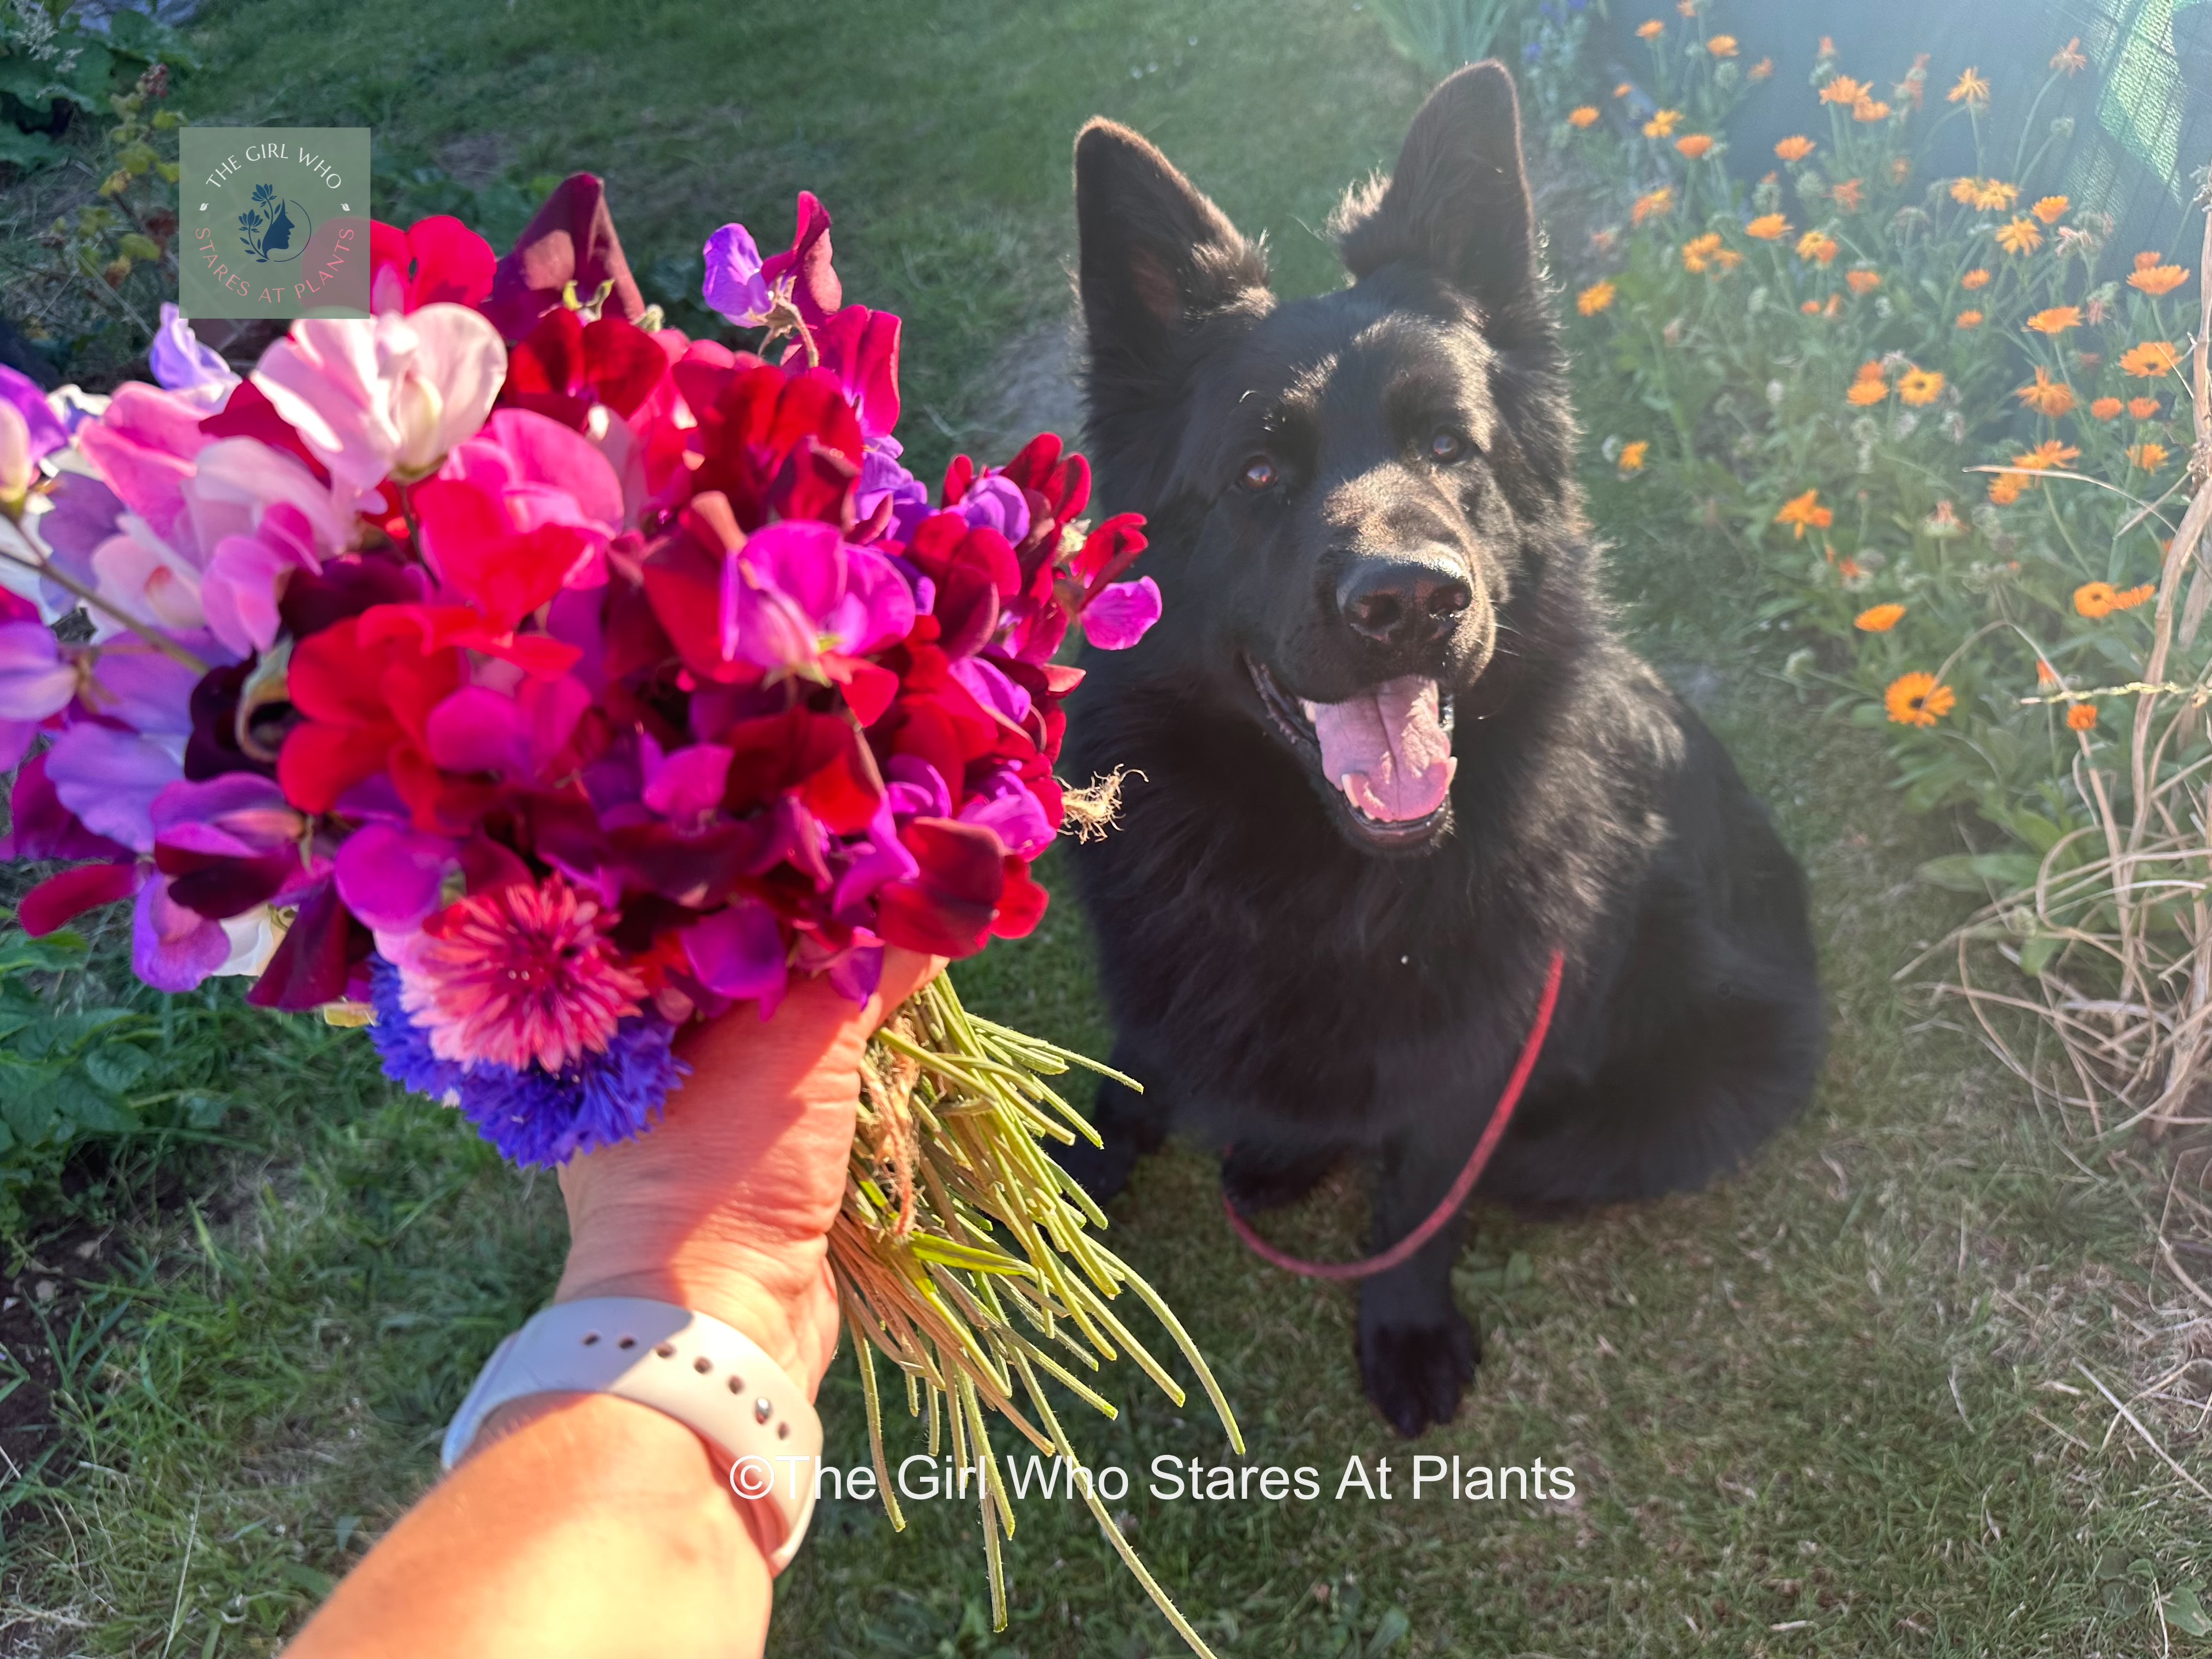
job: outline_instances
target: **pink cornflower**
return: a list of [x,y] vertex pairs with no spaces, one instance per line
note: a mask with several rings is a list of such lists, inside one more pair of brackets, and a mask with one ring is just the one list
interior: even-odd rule
[[600,906],[578,893],[556,873],[536,887],[519,882],[464,898],[430,919],[401,963],[402,1005],[428,1036],[437,1057],[459,1063],[489,1063],[520,1070],[535,1061],[549,1073],[560,1073],[591,1052],[604,1052],[621,1018],[638,1012],[647,988],[618,963],[600,926]]

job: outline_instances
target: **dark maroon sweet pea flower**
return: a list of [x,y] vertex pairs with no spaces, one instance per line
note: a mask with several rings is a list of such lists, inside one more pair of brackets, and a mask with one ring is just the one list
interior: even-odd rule
[[818,327],[842,305],[842,284],[831,264],[830,215],[811,191],[801,191],[797,198],[794,234],[789,248],[763,261],[760,276],[772,293],[781,292],[789,299],[809,329]]
[[480,307],[507,340],[521,340],[547,312],[563,304],[564,289],[573,282],[580,303],[591,304],[603,286],[611,284],[602,313],[634,323],[646,312],[645,303],[630,271],[607,209],[601,179],[580,172],[564,179],[548,198],[510,252],[497,263],[489,295]]
[[273,779],[241,771],[204,781],[182,781],[170,784],[156,796],[150,809],[155,868],[167,879],[167,899],[216,921],[240,915],[266,902],[291,903],[329,876],[329,857],[312,846],[309,820],[289,804]]

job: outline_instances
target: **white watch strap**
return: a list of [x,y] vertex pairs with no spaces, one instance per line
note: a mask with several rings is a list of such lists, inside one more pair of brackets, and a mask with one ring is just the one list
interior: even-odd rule
[[551,1304],[495,1348],[446,1432],[441,1459],[448,1470],[459,1464],[489,1414],[510,1401],[542,1393],[605,1393],[652,1407],[692,1428],[729,1463],[732,1492],[769,1518],[770,1568],[779,1573],[795,1554],[811,1520],[822,1440],[820,1420],[803,1391],[756,1342],[716,1319],[667,1304],[642,1298],[603,1297]]

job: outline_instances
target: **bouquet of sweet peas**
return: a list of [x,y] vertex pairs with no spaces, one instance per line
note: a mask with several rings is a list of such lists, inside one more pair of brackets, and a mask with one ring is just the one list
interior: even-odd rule
[[[17,919],[33,935],[129,900],[136,973],[164,992],[250,973],[252,1003],[367,1025],[390,1077],[457,1108],[513,1162],[544,1166],[643,1132],[685,1071],[671,1042],[684,1024],[752,1002],[769,1018],[793,975],[822,975],[858,1001],[874,990],[887,945],[957,958],[1034,928],[1048,899],[1028,872],[1068,813],[1054,769],[1077,671],[1053,660],[1073,628],[1106,649],[1134,644],[1160,611],[1134,514],[1086,525],[1087,466],[1047,434],[997,469],[956,460],[935,497],[900,465],[897,317],[843,302],[822,204],[802,193],[791,246],[766,258],[738,224],[708,242],[705,301],[759,342],[744,351],[661,326],[633,284],[594,178],[563,184],[504,259],[455,219],[373,228],[373,316],[296,321],[242,380],[169,308],[150,361],[158,384],[52,399],[0,368],[0,767],[17,767],[4,857],[67,862],[24,897]],[[1073,1455],[1036,1382],[1042,1351],[1005,1316],[1009,1303],[1048,1339],[1062,1317],[1111,1357],[1103,1301],[1133,1276],[1084,1231],[1104,1220],[1038,1151],[1037,1136],[1087,1132],[1043,1080],[1073,1057],[969,1016],[940,979],[878,1044],[835,1258],[862,1357],[880,1463],[871,1343],[951,1413],[956,1443],[988,1457],[982,1408],[1006,1413],[1037,1445]],[[997,1589],[995,1529],[1012,1518],[995,1479],[982,1495]],[[1012,1404],[1019,1377],[1052,1432],[1040,1432]]]

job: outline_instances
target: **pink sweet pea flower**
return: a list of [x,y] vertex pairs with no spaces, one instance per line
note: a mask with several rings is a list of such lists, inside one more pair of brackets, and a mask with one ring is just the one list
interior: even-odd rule
[[391,475],[404,483],[430,476],[453,448],[483,428],[505,374],[506,349],[496,329],[479,313],[459,305],[435,302],[404,314],[386,312],[367,320],[303,319],[264,354],[252,380],[337,477],[364,494]]
[[560,422],[520,408],[495,411],[480,434],[455,448],[439,477],[465,482],[496,494],[515,530],[526,532],[547,525],[564,525],[582,532],[588,544],[568,578],[569,586],[599,586],[605,580],[605,551],[611,539],[624,527],[625,508],[622,483],[603,451],[589,439]]

